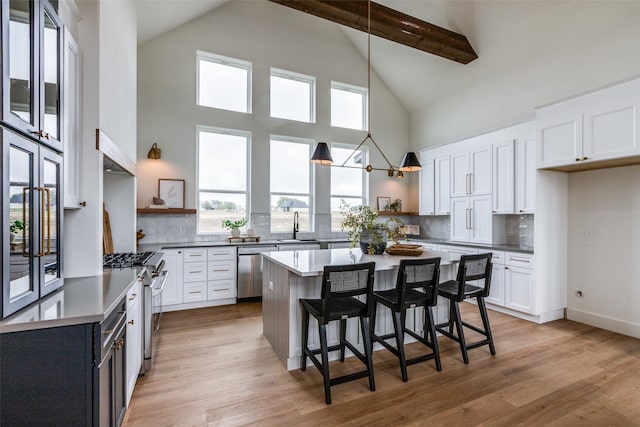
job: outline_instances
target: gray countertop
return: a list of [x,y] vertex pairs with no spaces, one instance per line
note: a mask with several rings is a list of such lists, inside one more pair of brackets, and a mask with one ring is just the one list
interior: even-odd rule
[[110,314],[125,295],[138,276],[139,269],[105,270],[102,275],[80,278],[65,279],[64,284],[60,289],[0,322],[0,333],[5,333],[39,329],[80,324],[100,322]]
[[441,239],[417,238],[412,238],[408,240],[419,242],[437,244],[477,248],[490,250],[505,251],[533,254],[533,247],[513,245],[499,244],[484,245],[480,244],[465,243],[457,242],[453,242],[449,240]]

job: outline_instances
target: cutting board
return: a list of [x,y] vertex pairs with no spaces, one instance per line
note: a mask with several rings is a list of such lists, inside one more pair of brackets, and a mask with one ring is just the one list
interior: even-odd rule
[[386,248],[385,252],[391,255],[415,256],[419,256],[423,253],[423,249],[421,245],[411,244],[395,244]]
[[111,230],[110,223],[109,215],[104,204],[103,205],[103,250],[104,254],[109,254],[114,253],[114,250]]

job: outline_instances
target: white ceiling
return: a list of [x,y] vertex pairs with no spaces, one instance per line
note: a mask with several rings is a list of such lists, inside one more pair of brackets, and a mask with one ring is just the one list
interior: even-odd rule
[[[580,42],[585,35],[612,29],[619,31],[621,26],[640,22],[640,0],[615,1],[573,0],[376,0],[384,5],[467,36],[480,59],[464,65],[376,37],[372,37],[371,62],[374,70],[396,95],[408,111],[414,112],[482,80],[499,78],[504,69],[513,70],[533,63],[538,52],[552,45],[567,44],[567,59],[571,56],[570,45]],[[138,42],[143,43],[185,23],[231,0],[136,0],[138,15]],[[366,58],[367,34],[336,24]],[[264,0],[232,0],[238,1],[268,1]]]

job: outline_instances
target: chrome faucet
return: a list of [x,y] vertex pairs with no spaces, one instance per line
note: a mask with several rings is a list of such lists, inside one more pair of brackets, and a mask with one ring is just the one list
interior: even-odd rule
[[297,233],[299,230],[299,215],[298,211],[295,211],[294,213],[293,228],[293,239],[295,240],[297,237]]

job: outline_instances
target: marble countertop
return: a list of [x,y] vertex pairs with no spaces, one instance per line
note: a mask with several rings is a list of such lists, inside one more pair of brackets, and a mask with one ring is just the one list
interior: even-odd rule
[[108,316],[122,299],[137,278],[140,269],[105,270],[102,275],[80,278],[64,279],[64,285],[53,293],[0,322],[0,333],[5,333],[39,329],[80,324],[100,322]]
[[[325,265],[343,265],[374,261],[376,264],[376,271],[391,270],[397,267],[401,259],[406,259],[406,256],[398,256],[390,255],[385,253],[380,255],[371,255],[363,254],[360,249],[355,248],[353,249],[335,249],[305,250],[274,252],[266,252],[261,254],[266,258],[296,274],[304,277],[321,275]],[[410,258],[414,259],[440,257],[442,266],[456,263],[459,259],[459,255],[446,252],[434,251],[425,251],[419,256]]]

